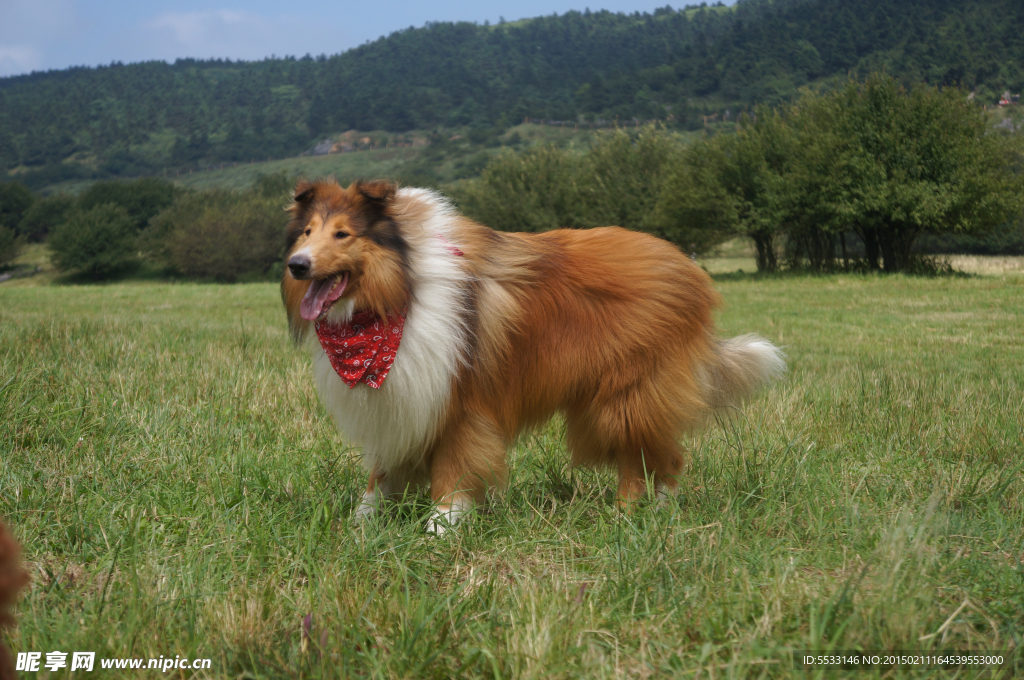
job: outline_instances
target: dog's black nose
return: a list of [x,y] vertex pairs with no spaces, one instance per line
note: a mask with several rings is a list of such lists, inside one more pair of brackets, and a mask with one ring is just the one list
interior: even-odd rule
[[311,262],[309,257],[305,255],[296,255],[290,258],[287,265],[294,279],[304,279],[309,273],[311,266]]

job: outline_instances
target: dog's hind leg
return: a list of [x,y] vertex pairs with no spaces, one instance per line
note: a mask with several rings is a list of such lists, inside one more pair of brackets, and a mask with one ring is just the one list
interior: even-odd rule
[[665,442],[663,446],[663,453],[657,462],[657,466],[655,470],[655,477],[658,502],[663,505],[676,496],[679,489],[678,477],[685,471],[687,464],[687,453],[685,448],[673,439]]
[[430,457],[431,497],[437,506],[427,524],[427,532],[441,535],[477,504],[483,501],[488,487],[503,484],[506,478],[506,445],[496,424],[481,413],[465,413],[459,418],[453,419],[440,437]]
[[658,438],[647,437],[613,447],[613,453],[619,473],[617,500],[619,507],[628,507],[629,503],[641,499],[646,492],[648,481],[653,479],[658,498],[663,501],[670,496],[674,496],[678,488],[677,476],[684,471],[685,461],[682,447],[675,441],[666,437]]
[[649,479],[653,479],[659,495],[674,493],[678,485],[677,477],[685,469],[685,459],[682,447],[676,442],[674,425],[678,419],[667,409],[659,409],[655,406],[664,401],[655,398],[660,395],[630,392],[617,399],[591,408],[589,420],[593,428],[588,440],[607,442],[610,461],[618,468],[619,476],[617,503],[620,508],[627,508],[629,504],[642,498],[646,492]]
[[592,417],[587,411],[586,406],[574,406],[566,411],[566,443],[571,455],[572,465],[577,466],[583,466],[596,467],[614,462],[607,439],[596,428]]

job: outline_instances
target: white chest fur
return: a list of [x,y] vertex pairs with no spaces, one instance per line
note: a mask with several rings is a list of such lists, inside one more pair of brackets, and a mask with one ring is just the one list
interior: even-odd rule
[[[445,241],[436,236],[446,234],[449,213],[444,204],[437,202],[433,217],[415,227],[407,237],[410,243],[410,279],[412,295],[400,345],[393,366],[379,390],[360,383],[350,389],[338,376],[316,338],[312,338],[313,370],[321,400],[349,443],[362,446],[364,464],[369,468],[375,466],[384,472],[419,462],[435,435],[449,403],[453,380],[466,348],[465,297],[467,275]],[[330,313],[330,320],[350,315],[341,301]],[[423,192],[423,200],[437,200],[430,194]]]

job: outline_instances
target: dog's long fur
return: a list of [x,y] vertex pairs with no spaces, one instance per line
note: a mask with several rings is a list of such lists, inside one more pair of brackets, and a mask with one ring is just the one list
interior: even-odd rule
[[[20,548],[1,521],[0,524],[0,630],[14,625],[14,619],[8,610],[16,603],[19,591],[29,582],[29,575],[22,569],[20,557]],[[0,680],[15,680],[18,675],[10,652],[0,641]]]
[[383,315],[409,306],[402,341],[390,374],[378,391],[360,383],[352,390],[340,380],[298,309],[310,283],[285,273],[281,290],[295,339],[310,338],[317,386],[323,402],[348,439],[363,446],[363,457],[371,475],[362,512],[371,512],[377,499],[429,484],[432,498],[451,516],[481,500],[487,488],[505,481],[507,445],[523,430],[561,411],[566,417],[568,445],[574,464],[616,466],[619,473],[618,498],[624,503],[641,497],[650,474],[664,491],[674,490],[686,462],[677,437],[700,423],[712,409],[731,405],[786,369],[780,350],[755,335],[721,341],[714,335],[712,311],[720,301],[707,274],[667,241],[615,227],[528,234],[496,232],[462,217],[437,193],[380,182],[354,183],[345,190],[331,180],[298,185],[289,226],[289,257],[310,258],[309,280],[350,273],[344,296],[326,312],[328,321],[344,321],[355,311],[370,308]]

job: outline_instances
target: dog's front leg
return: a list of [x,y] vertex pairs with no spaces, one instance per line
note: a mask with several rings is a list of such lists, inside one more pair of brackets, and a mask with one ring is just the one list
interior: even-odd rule
[[483,501],[488,486],[503,484],[506,478],[505,443],[495,422],[479,412],[470,414],[464,412],[461,417],[452,418],[442,434],[429,459],[431,488],[431,496],[437,507],[427,523],[427,533],[442,535],[478,503]]
[[360,503],[354,512],[353,517],[357,520],[361,521],[369,518],[376,514],[379,508],[379,503],[382,496],[386,475],[375,465],[371,472],[367,488]]
[[361,521],[370,518],[378,512],[381,501],[388,499],[392,500],[400,498],[406,494],[417,491],[423,484],[426,472],[421,467],[417,469],[401,469],[385,472],[375,464],[371,472],[367,488],[360,503],[353,513],[354,518]]
[[426,530],[428,534],[442,535],[453,528],[462,517],[473,509],[475,502],[470,494],[458,492],[440,501],[426,524]]

